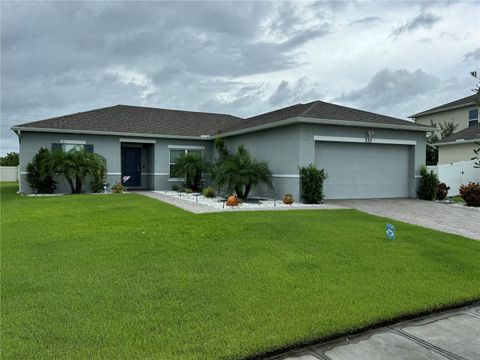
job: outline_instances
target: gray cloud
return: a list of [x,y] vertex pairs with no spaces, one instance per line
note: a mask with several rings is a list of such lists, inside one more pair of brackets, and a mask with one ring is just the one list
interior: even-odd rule
[[279,107],[289,105],[300,102],[305,103],[310,101],[319,99],[323,95],[316,89],[315,85],[309,84],[307,78],[304,77],[299,79],[291,85],[288,81],[282,80],[274,92],[268,99],[269,103],[274,106]]
[[383,19],[377,16],[369,16],[367,17],[361,18],[350,22],[350,25],[369,25],[378,22],[382,20]]
[[472,51],[465,54],[464,57],[464,61],[467,62],[469,61],[474,62],[480,62],[480,48],[477,49]]
[[390,36],[396,38],[401,35],[421,28],[429,29],[433,27],[434,24],[441,20],[441,16],[436,15],[432,13],[427,13],[423,12],[414,18],[409,20],[402,25],[396,28],[391,32]]
[[[476,55],[465,55],[467,61],[454,65],[452,59],[459,57],[448,54],[440,60],[422,52],[422,57],[416,54],[417,39],[410,40],[410,31],[436,24],[435,19],[406,20],[413,7],[427,14],[440,13],[445,4],[436,2],[423,6],[423,2],[361,3],[356,1],[308,2],[143,2],[34,2],[0,1],[2,15],[1,28],[1,143],[0,152],[16,150],[16,136],[8,129],[14,124],[116,104],[128,104],[230,113],[241,116],[250,116],[279,107],[316,99],[335,98],[373,110],[396,115],[410,112],[409,107],[421,107],[432,97],[430,89],[411,81],[413,97],[409,96],[409,90],[393,92],[385,85],[384,89],[397,103],[380,91],[382,81],[394,82],[396,71],[378,72],[383,68],[420,68],[456,74],[467,74]],[[475,47],[467,35],[473,33],[473,25],[464,21],[462,29],[448,29],[442,21],[437,32],[428,33],[430,49],[443,49],[453,42],[461,45],[460,55]],[[463,87],[470,89],[472,83],[454,78],[440,81],[435,96],[437,100],[451,100]],[[402,44],[378,43],[377,34],[389,33],[392,21],[404,26]],[[448,13],[449,19],[462,18],[469,3],[451,3]],[[359,85],[365,71],[380,74],[363,88]],[[362,90],[383,99],[376,101],[361,96]],[[403,64],[407,51],[416,62]],[[406,72],[404,78],[411,78],[415,72]],[[347,89],[343,95],[338,96],[342,89]],[[356,67],[363,70],[350,71]]]
[[365,86],[359,89],[345,92],[340,96],[334,99],[334,101],[341,103],[359,107],[366,110],[375,111],[380,111],[386,113],[399,113],[398,108],[398,104],[404,104],[418,96],[430,93],[438,87],[441,81],[436,77],[426,73],[421,69],[411,72],[404,69],[393,71],[389,69],[383,69],[376,73]]

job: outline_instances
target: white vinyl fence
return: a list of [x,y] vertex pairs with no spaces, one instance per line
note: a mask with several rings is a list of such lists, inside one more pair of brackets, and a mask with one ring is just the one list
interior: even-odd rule
[[438,176],[441,182],[446,183],[450,188],[449,192],[449,196],[454,196],[459,195],[459,189],[462,184],[466,184],[471,181],[474,182],[480,182],[480,168],[475,168],[474,165],[475,161],[462,161],[449,164],[442,164],[434,166],[428,166],[427,168],[434,171]]
[[18,181],[18,166],[0,166],[0,182],[13,182]]

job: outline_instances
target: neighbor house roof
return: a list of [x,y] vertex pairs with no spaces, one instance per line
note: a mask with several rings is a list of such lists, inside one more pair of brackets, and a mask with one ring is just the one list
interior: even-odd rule
[[451,135],[447,137],[441,141],[436,143],[435,145],[449,145],[463,143],[467,143],[471,142],[480,141],[480,123],[477,124],[460,131]]
[[480,104],[480,95],[474,94],[445,104],[423,111],[410,116],[410,118],[415,118],[421,116],[437,113],[449,110],[460,108],[467,106],[478,105]]
[[414,130],[427,130],[425,126],[409,121],[365,111],[319,101],[314,101],[306,104],[298,104],[245,119],[226,114],[209,113],[162,109],[145,107],[119,105],[27,123],[12,127],[13,130],[71,132],[150,135],[180,137],[211,137],[221,135],[232,135],[240,132],[255,131],[261,128],[281,126],[296,122],[311,122],[344,125],[361,126],[371,126],[403,128]]

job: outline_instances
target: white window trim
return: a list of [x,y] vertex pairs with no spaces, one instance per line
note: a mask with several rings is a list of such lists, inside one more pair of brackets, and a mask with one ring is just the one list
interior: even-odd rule
[[142,143],[155,144],[156,142],[156,140],[152,139],[144,139],[126,138],[120,138],[119,140],[120,142],[133,143]]
[[61,145],[62,144],[77,145],[86,145],[86,141],[84,140],[60,140]]
[[367,143],[365,137],[350,137],[326,136],[314,135],[314,141],[342,142],[358,143],[375,144],[381,144],[404,145],[415,145],[418,143],[414,140],[394,139],[387,139],[373,138],[370,143]]
[[[468,127],[474,126],[479,123],[480,119],[480,109],[476,108],[472,108],[468,110]],[[470,119],[470,111],[475,111],[473,110],[477,110],[477,117],[472,119]],[[472,125],[470,125],[470,122],[472,122],[475,121],[476,123]]]
[[168,149],[185,150],[190,150],[188,149],[197,150],[205,150],[205,146],[199,146],[181,145],[168,145]]

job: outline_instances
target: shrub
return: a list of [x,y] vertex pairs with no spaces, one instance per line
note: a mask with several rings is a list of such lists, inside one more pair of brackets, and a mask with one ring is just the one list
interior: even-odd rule
[[318,204],[324,199],[323,186],[324,181],[328,178],[328,174],[326,173],[324,169],[318,169],[313,163],[308,166],[299,168],[301,189],[302,191],[302,196],[305,202],[309,204]]
[[[217,149],[220,155],[214,169],[214,181],[220,186],[227,185],[227,192],[234,191],[239,199],[246,199],[254,186],[261,184],[265,184],[270,187],[273,187],[272,178],[272,174],[266,162],[258,161],[253,158],[244,145],[240,145],[235,153],[230,153],[224,148]],[[222,144],[222,140],[217,140],[215,145]]]
[[215,191],[213,187],[207,187],[203,189],[203,196],[207,198],[214,198],[216,196]]
[[429,172],[426,166],[423,165],[420,172],[421,176],[420,183],[417,192],[417,198],[424,200],[434,200],[437,195],[437,191],[440,183],[437,175],[432,171]]
[[184,191],[185,193],[189,194],[193,193],[193,190],[190,188],[185,188]]
[[436,197],[439,200],[443,200],[447,197],[448,193],[448,190],[451,188],[448,186],[443,182],[438,185]]
[[480,183],[470,182],[466,185],[462,185],[459,190],[461,196],[467,205],[468,206],[479,207],[480,205]]
[[185,178],[185,183],[186,187],[190,188],[195,191],[200,191],[202,184],[202,176],[203,172],[208,171],[209,165],[200,155],[194,154],[188,154],[183,156],[176,160],[176,163],[173,169],[174,176]]
[[179,191],[180,189],[178,185],[177,184],[173,184],[172,187],[172,191]]
[[48,166],[48,162],[51,157],[51,154],[49,150],[45,148],[41,148],[33,158],[31,163],[28,164],[26,168],[26,180],[29,184],[31,188],[39,193],[53,193],[56,188],[56,184],[53,178],[53,172],[49,170]]
[[6,156],[0,157],[0,166],[18,166],[19,164],[19,154],[16,152],[10,152],[5,155]]
[[120,182],[116,182],[112,187],[112,192],[115,193],[123,193],[124,191],[124,187],[122,183]]
[[67,152],[62,150],[54,151],[48,161],[48,166],[51,172],[59,173],[64,176],[71,189],[71,193],[80,193],[82,190],[82,184],[87,175],[91,175],[95,183],[94,187],[98,186],[98,183],[102,182],[102,188],[106,172],[106,162],[104,158],[98,154],[85,151],[84,149],[73,149]]

